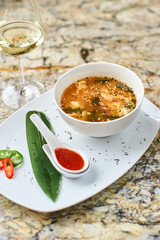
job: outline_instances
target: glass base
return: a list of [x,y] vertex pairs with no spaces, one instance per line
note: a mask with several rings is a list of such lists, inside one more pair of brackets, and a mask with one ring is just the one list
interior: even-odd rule
[[29,85],[23,86],[23,88],[21,90],[17,91],[14,85],[9,85],[3,90],[2,95],[2,100],[5,105],[11,108],[16,109],[17,109],[27,103],[33,99],[37,97],[41,94],[39,87],[40,86],[36,87],[38,86],[31,84],[27,84]]

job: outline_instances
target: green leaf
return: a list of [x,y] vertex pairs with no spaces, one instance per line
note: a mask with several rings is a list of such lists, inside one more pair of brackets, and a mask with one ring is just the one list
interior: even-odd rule
[[30,119],[31,114],[36,113],[43,121],[49,129],[53,132],[52,126],[51,125],[48,119],[44,113],[42,112],[35,111],[31,111],[27,113],[26,118],[26,131],[28,147],[32,166],[35,177],[38,183],[42,189],[47,195],[49,197],[55,202],[57,198],[60,190],[61,182],[61,175],[54,167],[47,156],[46,155],[43,150],[42,147],[46,142],[45,140],[34,124],[32,122]]

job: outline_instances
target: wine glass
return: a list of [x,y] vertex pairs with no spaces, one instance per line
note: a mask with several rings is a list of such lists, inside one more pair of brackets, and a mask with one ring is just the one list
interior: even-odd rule
[[15,108],[19,107],[19,105],[23,104],[38,96],[40,93],[40,89],[41,85],[37,81],[27,80],[24,78],[23,65],[22,66],[23,57],[39,47],[42,43],[44,38],[44,31],[41,20],[35,0],[1,0],[0,3],[0,49],[4,52],[11,55],[16,56],[19,60],[19,66],[21,77],[21,81],[17,90],[15,86],[9,85],[3,90],[2,95],[2,99],[5,104],[10,107]]

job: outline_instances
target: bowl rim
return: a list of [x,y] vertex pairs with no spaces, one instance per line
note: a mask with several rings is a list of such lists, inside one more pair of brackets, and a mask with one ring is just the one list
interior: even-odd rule
[[[100,125],[108,124],[119,121],[124,120],[122,119],[127,118],[140,108],[141,105],[144,97],[144,87],[141,80],[136,73],[131,70],[128,68],[118,64],[109,62],[92,62],[88,63],[85,63],[74,67],[70,69],[59,77],[53,89],[53,94],[54,102],[59,111],[63,114],[68,118],[75,122],[80,123],[94,125]],[[55,95],[56,88],[59,82],[62,79],[67,75],[77,70],[77,69],[85,67],[87,65],[102,65],[100,64],[112,65],[115,67],[119,67],[130,72],[135,75],[139,82],[141,86],[141,91],[140,98],[139,102],[133,110],[124,116],[123,116],[119,118],[108,121],[101,122],[97,122],[85,121],[78,119],[74,118],[63,111],[59,105],[58,104]]]

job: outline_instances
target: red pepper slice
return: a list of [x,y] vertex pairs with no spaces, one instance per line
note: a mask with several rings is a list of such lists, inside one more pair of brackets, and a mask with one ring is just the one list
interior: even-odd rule
[[5,173],[8,178],[12,178],[14,173],[14,170],[12,162],[10,158],[5,158],[4,161],[4,169]]
[[0,158],[0,169],[3,169],[4,165],[4,160],[1,160]]

